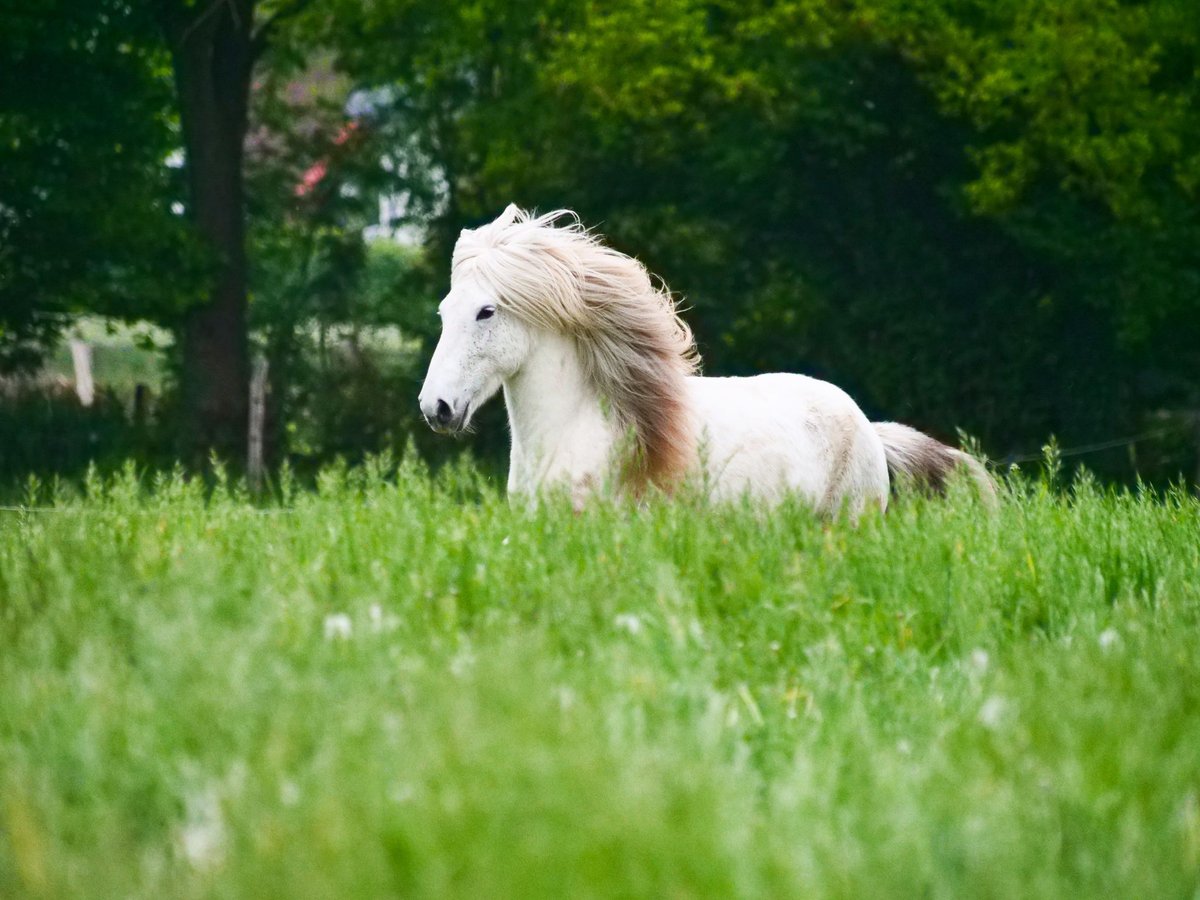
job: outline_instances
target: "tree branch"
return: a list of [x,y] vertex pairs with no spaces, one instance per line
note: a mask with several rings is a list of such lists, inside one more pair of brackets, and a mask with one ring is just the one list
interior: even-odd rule
[[312,4],[312,0],[291,0],[279,6],[252,34],[250,47],[251,59],[257,59],[266,48],[271,36],[281,23],[299,14]]

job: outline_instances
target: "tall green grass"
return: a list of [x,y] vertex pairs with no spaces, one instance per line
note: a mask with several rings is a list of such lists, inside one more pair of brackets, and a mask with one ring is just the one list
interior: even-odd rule
[[166,897],[353,896],[1194,897],[1200,881],[1200,503],[1180,492],[1158,497],[1103,490],[1085,480],[1060,493],[1036,482],[1011,482],[994,516],[964,495],[943,502],[909,498],[855,526],[817,522],[798,504],[773,510],[658,500],[641,507],[600,502],[577,515],[565,501],[520,509],[465,466],[431,476],[417,465],[376,463],[361,470],[328,469],[313,493],[282,486],[279,505],[261,508],[221,481],[214,493],[174,476],[146,486],[133,475],[48,498],[55,511],[0,513],[0,896]]

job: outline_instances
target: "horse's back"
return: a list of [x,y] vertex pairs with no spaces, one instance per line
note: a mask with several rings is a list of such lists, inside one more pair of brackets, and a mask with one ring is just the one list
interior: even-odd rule
[[845,505],[855,514],[872,502],[886,507],[889,482],[883,446],[864,413],[844,391],[829,383],[801,375],[778,373],[741,378],[690,378],[689,385],[696,422],[701,463],[712,495],[729,499],[746,493],[776,501],[788,492],[801,494],[821,513],[835,514]]

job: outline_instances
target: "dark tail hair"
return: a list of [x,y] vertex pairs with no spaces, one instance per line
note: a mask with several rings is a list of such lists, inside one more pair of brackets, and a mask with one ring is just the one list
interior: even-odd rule
[[893,480],[907,480],[940,494],[944,493],[947,480],[955,471],[964,470],[976,486],[982,500],[989,506],[995,507],[997,500],[995,484],[982,463],[967,453],[944,444],[925,434],[901,423],[872,423],[884,446],[888,468]]

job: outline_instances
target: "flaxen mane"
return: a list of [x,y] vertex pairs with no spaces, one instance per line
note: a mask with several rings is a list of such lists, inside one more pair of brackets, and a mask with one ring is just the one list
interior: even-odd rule
[[641,262],[606,246],[582,226],[574,213],[562,209],[536,217],[511,205],[493,223],[462,233],[454,250],[452,274],[469,272],[482,280],[497,297],[499,305],[535,326],[574,336],[584,369],[623,427],[631,428],[638,453],[627,474],[636,486],[647,480],[667,488],[682,476],[693,459],[694,445],[685,397],[684,378],[694,372],[699,361],[690,329],[679,317],[668,290],[656,287]]

